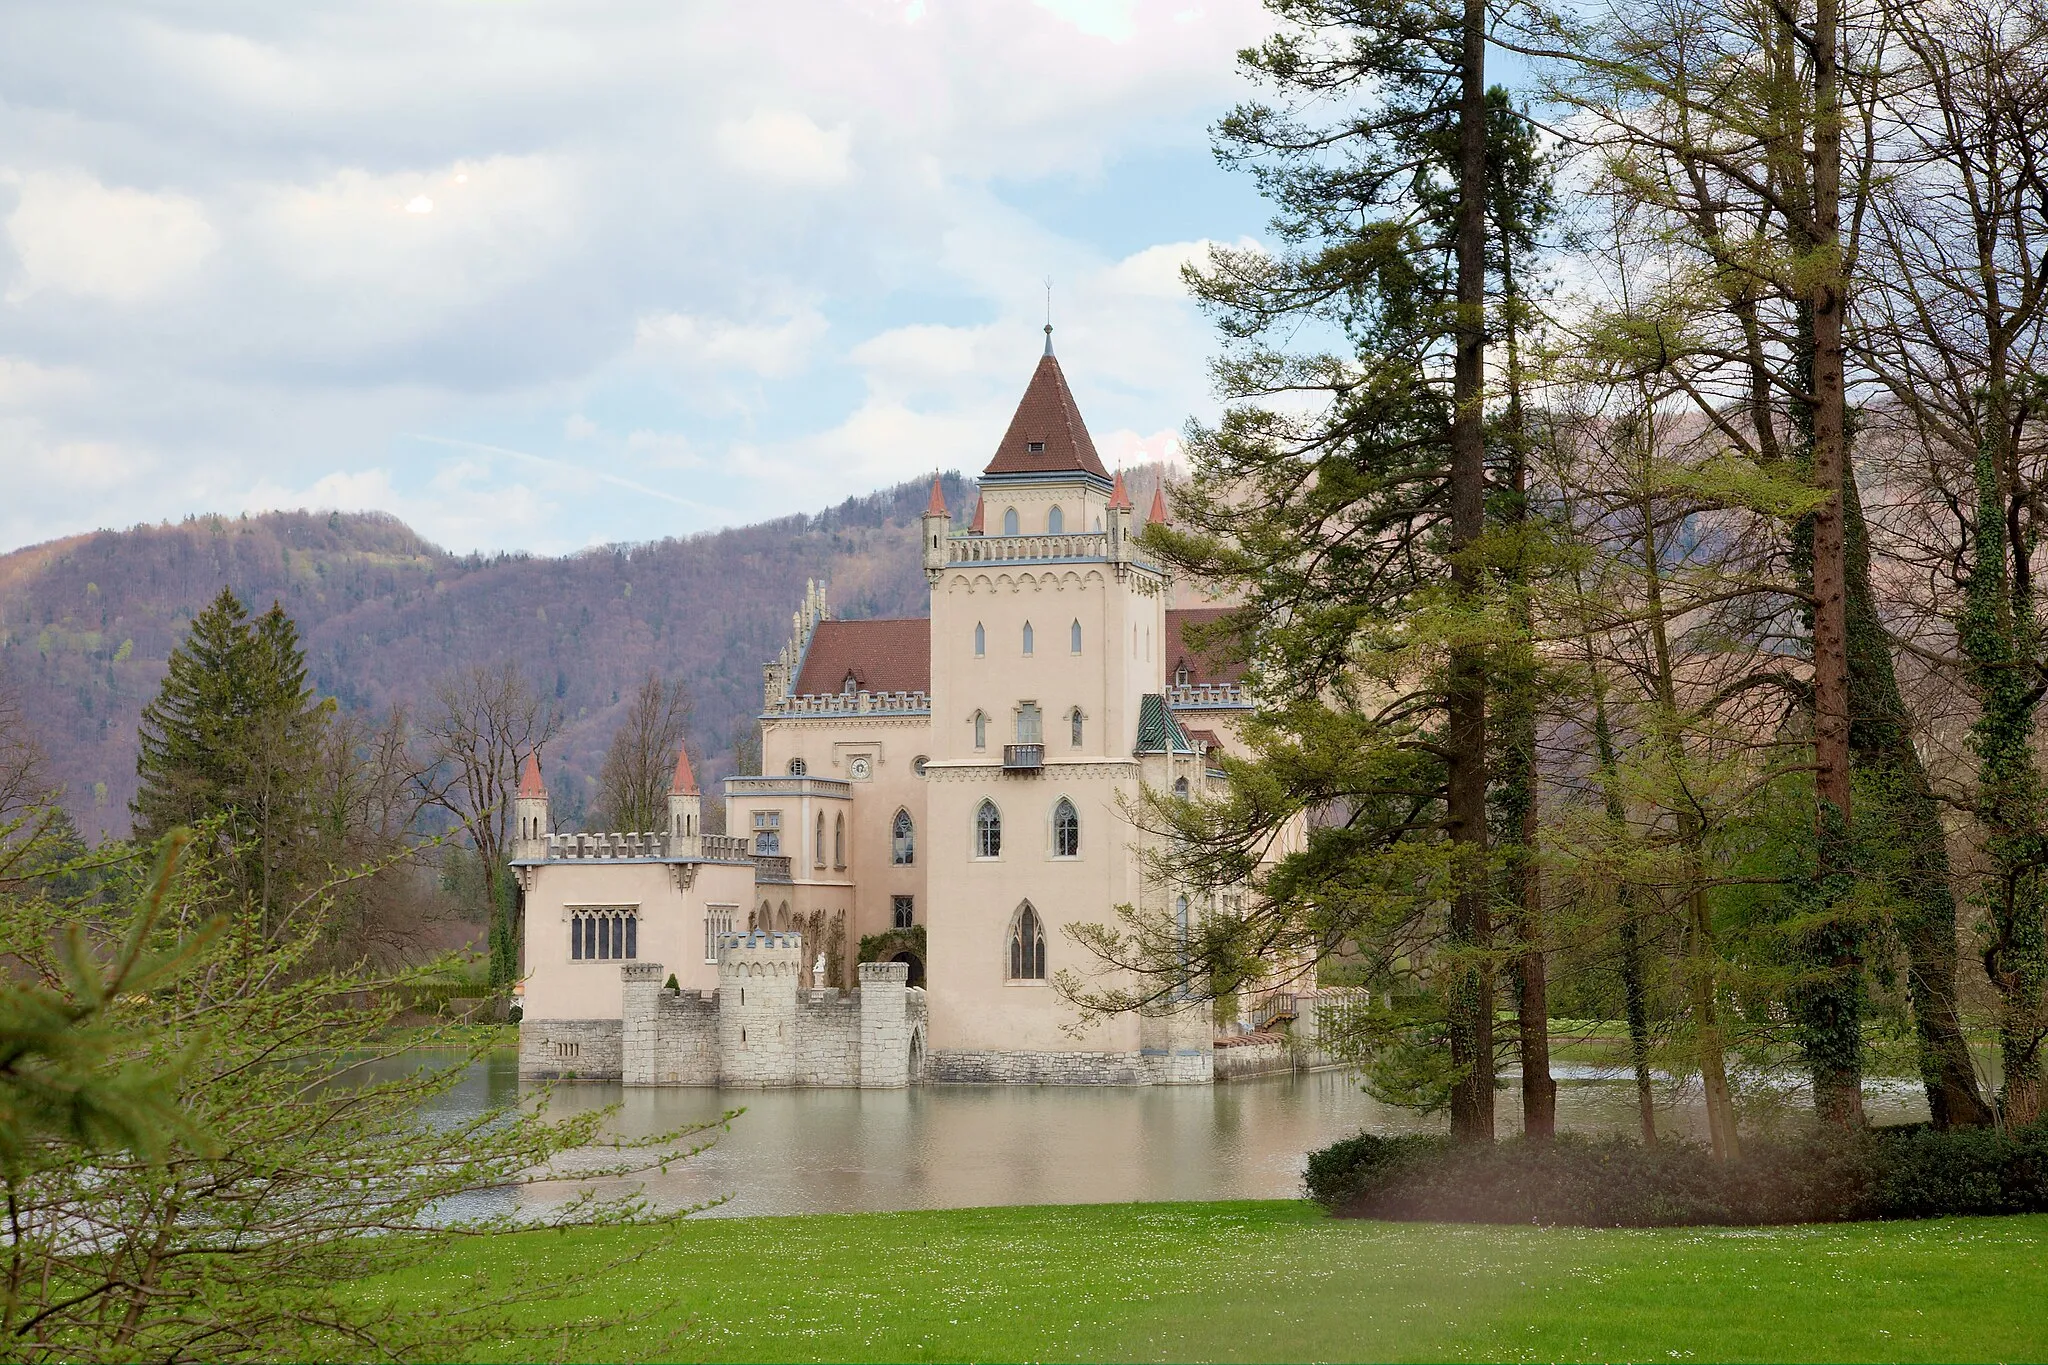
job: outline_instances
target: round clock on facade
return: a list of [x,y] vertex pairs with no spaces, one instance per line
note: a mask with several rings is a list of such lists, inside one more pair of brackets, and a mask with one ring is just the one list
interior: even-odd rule
[[850,760],[849,769],[852,778],[859,780],[867,779],[870,775],[870,759],[865,756],[856,756]]

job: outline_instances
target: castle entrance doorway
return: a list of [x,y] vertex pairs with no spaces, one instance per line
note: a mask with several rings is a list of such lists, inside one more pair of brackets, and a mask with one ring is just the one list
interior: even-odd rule
[[891,962],[907,963],[909,969],[907,985],[922,988],[925,984],[925,968],[921,957],[913,951],[905,949],[894,954],[885,960]]

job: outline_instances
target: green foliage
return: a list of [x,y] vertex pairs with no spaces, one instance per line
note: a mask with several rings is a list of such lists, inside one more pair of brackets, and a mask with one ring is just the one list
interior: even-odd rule
[[920,961],[928,961],[925,924],[914,924],[908,928],[901,929],[893,928],[877,934],[861,936],[857,946],[856,964],[882,961],[898,953],[908,951],[914,953]]

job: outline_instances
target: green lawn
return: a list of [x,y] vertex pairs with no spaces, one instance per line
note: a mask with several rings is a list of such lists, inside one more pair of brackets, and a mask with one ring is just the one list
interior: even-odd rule
[[[411,1296],[487,1281],[583,1286],[574,1298],[533,1306],[527,1321],[547,1334],[547,1351],[568,1359],[853,1360],[1382,1360],[2048,1360],[2048,1216],[1767,1229],[1605,1231],[1338,1222],[1299,1202],[1051,1207],[692,1221],[643,1258],[601,1274],[599,1264],[659,1238],[643,1231],[524,1234],[466,1244],[420,1271],[364,1289],[399,1311]],[[532,1340],[505,1344],[507,1358],[533,1354]],[[601,1328],[593,1322],[637,1313],[644,1321]]]

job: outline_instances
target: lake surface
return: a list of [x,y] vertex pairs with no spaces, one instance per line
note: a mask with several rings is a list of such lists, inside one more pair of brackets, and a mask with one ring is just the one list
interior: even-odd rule
[[[1437,1130],[1442,1124],[1365,1096],[1350,1072],[1328,1070],[1202,1087],[927,1086],[895,1091],[648,1089],[594,1081],[558,1084],[552,1101],[560,1113],[621,1104],[615,1130],[623,1137],[651,1134],[744,1108],[712,1149],[642,1183],[652,1200],[669,1209],[725,1197],[719,1216],[924,1209],[994,1205],[1298,1197],[1306,1153],[1362,1130],[1387,1133]],[[1579,1132],[1636,1132],[1634,1089],[1624,1074],[1589,1066],[1559,1066],[1559,1126]],[[510,1051],[473,1065],[436,1108],[448,1118],[471,1115],[539,1088],[519,1083]],[[1865,1092],[1873,1121],[1894,1122],[1926,1117],[1917,1081],[1873,1078]],[[1662,1128],[1704,1137],[1703,1113],[1685,1090],[1659,1087]],[[1498,1107],[1503,1133],[1519,1126],[1519,1100],[1510,1075]],[[519,1193],[520,1203],[536,1209],[570,1193],[567,1183]]]

